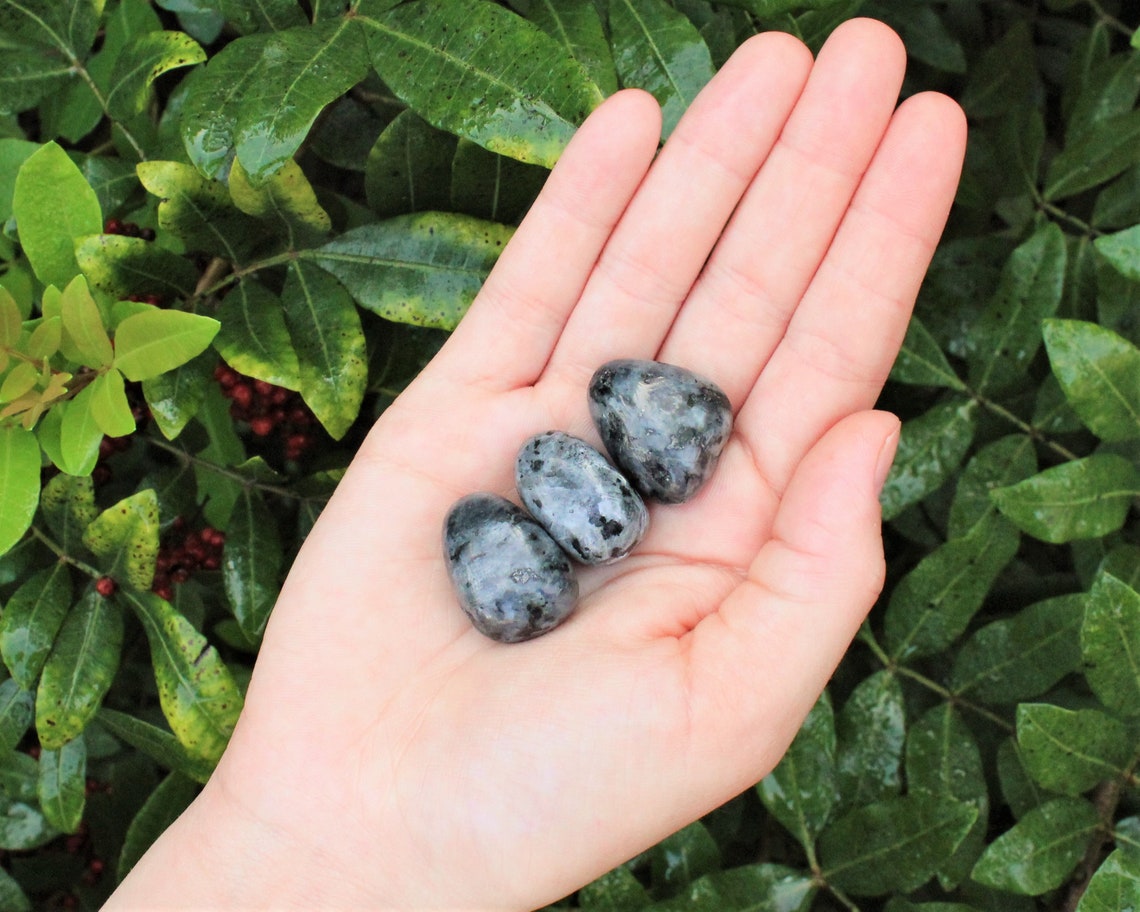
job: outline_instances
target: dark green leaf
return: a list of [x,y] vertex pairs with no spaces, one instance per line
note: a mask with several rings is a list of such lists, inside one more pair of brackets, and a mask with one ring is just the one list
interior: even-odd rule
[[299,389],[301,385],[300,366],[285,321],[282,302],[256,280],[245,279],[226,295],[217,314],[221,327],[214,344],[226,362],[235,370],[247,376],[290,389]]
[[503,156],[492,153],[471,142],[464,140],[458,144],[451,170],[451,205],[457,210],[482,218],[504,223],[516,223],[531,205],[544,183],[549,172],[538,166],[524,164]]
[[0,32],[18,41],[39,45],[57,50],[70,59],[84,59],[93,44],[104,4],[103,0],[78,0],[65,4],[50,0],[0,0]]
[[1108,181],[1140,161],[1140,111],[1131,111],[1094,123],[1051,161],[1045,180],[1044,197],[1048,200],[1064,199]]
[[215,319],[182,311],[153,308],[126,318],[116,327],[114,366],[132,381],[146,380],[179,367],[205,351],[218,332],[221,324]]
[[125,877],[149,848],[189,805],[198,792],[198,785],[195,780],[176,771],[170,773],[154,790],[132,820],[128,828],[119,857],[116,874],[120,881]]
[[1122,581],[1103,573],[1095,582],[1090,593],[1080,634],[1080,646],[1085,665],[1085,675],[1093,690],[1105,706],[1127,716],[1140,715],[1140,594]]
[[986,702],[1010,703],[1039,696],[1080,665],[1079,634],[1084,615],[1084,595],[1068,595],[1051,598],[1031,605],[1013,617],[995,621],[977,631],[958,652],[951,676],[951,687],[955,693]]
[[141,112],[147,104],[152,84],[161,74],[176,68],[193,65],[206,60],[206,54],[194,40],[182,32],[168,31],[153,31],[139,35],[125,47],[116,60],[105,101],[110,116],[124,121]]
[[1027,770],[1040,785],[1050,791],[1075,797],[1090,789],[1102,780],[1121,776],[1127,768],[1133,751],[1129,729],[1117,719],[1097,710],[1069,710],[1048,703],[1026,704],[1017,706],[1017,736],[1023,762]]
[[157,499],[153,490],[145,489],[122,500],[105,510],[89,524],[83,535],[83,544],[100,559],[105,573],[138,589],[148,589],[152,583],[159,546],[159,520]]
[[66,833],[74,833],[80,828],[86,801],[87,746],[84,737],[80,736],[56,749],[42,751],[39,760],[38,798],[40,806],[46,819],[52,827]]
[[979,883],[1016,894],[1036,896],[1055,888],[1066,881],[1082,857],[1099,824],[1099,814],[1089,802],[1076,798],[1058,798],[1029,811],[1014,827],[993,841],[987,848],[973,870],[972,877]]
[[[53,643],[71,605],[72,591],[69,570],[65,563],[57,562],[28,578],[10,598],[0,619],[0,653],[14,680],[25,690],[30,691],[34,689]],[[0,742],[0,749],[6,747]]]
[[33,693],[22,688],[13,677],[0,683],[0,753],[4,753],[15,749],[22,740],[34,721],[35,707]]
[[683,828],[665,839],[649,852],[654,885],[669,892],[674,892],[689,885],[695,879],[712,871],[719,870],[721,863],[721,853],[715,841],[702,823],[698,821]]
[[121,300],[133,294],[155,294],[177,298],[189,298],[194,292],[199,273],[186,258],[175,255],[152,242],[127,236],[102,234],[83,239],[76,247],[76,259],[92,287]]
[[33,908],[30,901],[21,888],[19,883],[6,871],[0,870],[0,907],[15,912],[32,912]]
[[858,808],[828,827],[819,838],[819,855],[824,877],[827,882],[851,894],[872,896],[913,890],[929,880],[967,835],[978,815],[977,808],[950,798],[939,798],[926,794],[892,799]]
[[989,45],[970,69],[967,84],[961,96],[961,104],[972,118],[985,118],[1008,114],[1010,110],[1028,105],[1038,82],[1035,47],[1031,28],[1026,19],[1018,18],[999,41]]
[[215,764],[191,756],[172,733],[127,714],[104,708],[98,712],[97,720],[120,740],[138,749],[163,767],[186,776],[196,782],[205,784]]
[[1033,439],[1026,435],[1013,434],[986,445],[969,460],[959,477],[950,513],[947,534],[950,539],[966,536],[973,527],[995,510],[989,492],[997,487],[1007,486],[1035,474],[1037,465]]
[[858,684],[836,718],[838,739],[836,759],[837,782],[843,807],[859,806],[898,794],[901,788],[900,768],[906,736],[904,696],[896,675],[887,669],[872,674]]
[[638,87],[651,93],[662,107],[662,135],[667,138],[684,112],[714,73],[710,52],[696,29],[689,20],[662,0],[609,0],[609,20],[615,65],[623,87]]
[[0,114],[18,113],[34,107],[46,96],[64,87],[74,75],[74,69],[67,60],[50,52],[46,54],[40,49],[7,48],[0,57]]
[[426,213],[399,217],[354,229],[317,249],[301,253],[304,259],[311,259],[338,278],[360,305],[392,321],[445,329],[453,329],[477,293],[513,231],[506,226],[456,214]]
[[1100,865],[1087,886],[1074,912],[1124,912],[1140,907],[1140,860],[1121,849],[1117,849]]
[[[1095,60],[1091,65],[1086,78],[1079,81],[1070,79],[1069,85],[1080,84],[1081,90],[1074,100],[1066,122],[1066,144],[1072,143],[1099,123],[1132,111],[1140,94],[1140,57],[1134,54],[1117,54],[1105,59]],[[1089,52],[1095,54],[1107,49],[1104,31],[1098,30],[1091,33],[1100,38]]]
[[650,895],[627,867],[620,865],[579,890],[576,896],[579,908],[593,912],[638,912],[651,904]]
[[236,503],[228,523],[222,568],[224,585],[231,608],[245,636],[254,643],[259,640],[279,592],[283,555],[275,519],[266,506],[259,492],[253,488],[244,488]]
[[381,217],[431,210],[444,210],[448,208],[452,164],[457,144],[455,137],[430,125],[412,110],[405,110],[387,125],[370,150],[367,159],[365,178],[365,192],[369,207]]
[[37,807],[36,787],[38,779],[38,763],[27,754],[14,751],[0,757],[0,850],[13,851],[25,851],[41,847],[59,834],[47,821]]
[[1118,441],[1140,437],[1140,350],[1119,335],[1094,323],[1077,320],[1050,319],[1043,323],[1043,334],[1052,369],[1070,404],[1088,428],[1103,440]]
[[174,370],[143,381],[143,392],[152,417],[162,434],[169,440],[176,438],[195,415],[203,402],[207,385],[211,380],[218,356],[215,352],[208,350]]
[[908,326],[906,336],[890,374],[890,379],[896,382],[917,385],[943,387],[960,391],[965,390],[965,386],[947,360],[937,342],[918,318],[913,316]]
[[904,42],[911,57],[937,69],[954,73],[965,73],[967,69],[965,53],[960,42],[947,26],[942,14],[929,5],[904,3],[890,6],[888,23],[898,31]]
[[209,5],[218,10],[228,22],[241,32],[262,31],[278,31],[305,23],[305,16],[295,0],[214,0]]
[[98,709],[118,670],[124,630],[122,613],[115,600],[102,597],[91,586],[71,610],[64,622],[43,668],[36,695],[36,727],[41,745],[47,749],[57,749],[80,735]]
[[22,428],[13,426],[0,426],[0,501],[3,505],[0,515],[0,555],[9,550],[21,539],[31,524],[38,503],[40,491],[40,447],[35,436]]
[[675,897],[646,907],[647,912],[808,912],[818,886],[804,873],[781,865],[762,863],[747,865],[705,875],[694,881]]
[[528,18],[565,48],[567,53],[581,64],[604,95],[613,94],[618,88],[615,68],[609,44],[606,39],[597,5],[591,0],[538,0],[531,4],[527,13]]
[[1060,543],[1103,536],[1121,528],[1133,498],[1140,494],[1140,472],[1124,458],[1110,453],[1099,454],[1061,464],[1014,485],[993,490],[991,496],[999,511],[1025,532],[1047,542]]
[[1140,224],[1122,231],[1097,238],[1094,244],[1098,254],[1122,275],[1134,282],[1140,282]]
[[235,205],[245,213],[266,221],[270,230],[284,238],[290,249],[318,242],[326,238],[330,230],[330,218],[318,201],[312,186],[299,166],[291,160],[287,160],[274,174],[259,186],[253,186],[239,159],[232,166],[229,177],[229,189]]
[[433,125],[515,159],[551,168],[578,125],[603,97],[580,64],[552,38],[527,21],[494,4],[446,0],[416,0],[373,14],[368,2],[361,3],[359,21],[365,27],[372,64],[386,84],[415,111]]

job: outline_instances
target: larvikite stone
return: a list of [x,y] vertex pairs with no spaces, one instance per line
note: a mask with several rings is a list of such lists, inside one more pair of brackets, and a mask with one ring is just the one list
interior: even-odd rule
[[641,540],[648,526],[648,511],[643,501],[624,476],[596,449],[581,439],[560,431],[549,431],[533,437],[524,444],[517,457],[515,475],[518,492],[525,506],[558,544],[572,557],[585,564],[606,564],[621,559]]
[[590,412],[611,457],[644,496],[668,503],[679,503],[691,499],[711,475],[732,430],[732,410],[727,396],[715,384],[685,369],[654,361],[625,359],[608,362],[593,375],[588,392]]
[[476,628],[490,638],[504,642],[522,642],[549,631],[568,617],[577,602],[578,584],[567,555],[532,517],[519,507],[496,494],[480,493],[461,498],[450,510],[445,521],[444,546],[449,573],[462,608]]

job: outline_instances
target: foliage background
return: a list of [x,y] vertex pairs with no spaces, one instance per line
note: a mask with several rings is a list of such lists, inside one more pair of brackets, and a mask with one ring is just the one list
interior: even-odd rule
[[1140,550],[1132,508],[1140,491],[1140,225],[1140,55],[1131,45],[1140,10],[1117,0],[416,0],[0,0],[0,898],[0,909],[96,908],[159,832],[190,801],[225,746],[280,579],[366,428],[427,360],[457,321],[575,126],[601,98],[624,85],[647,87],[664,106],[666,130],[736,45],[759,30],[786,29],[817,48],[836,24],[858,13],[883,18],[902,33],[912,58],[905,92],[940,88],[962,101],[972,124],[967,166],[956,206],[883,401],[906,419],[898,459],[883,495],[890,579],[880,603],[779,769],[747,793],[556,905],[590,910],[1108,912],[1140,904],[1140,830],[1136,768],[1140,753]]

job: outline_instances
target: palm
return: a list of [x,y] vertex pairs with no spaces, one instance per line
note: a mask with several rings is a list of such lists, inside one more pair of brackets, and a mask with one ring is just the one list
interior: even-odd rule
[[[379,422],[301,554],[274,614],[239,729],[213,785],[298,844],[350,843],[354,862],[380,861],[400,841],[403,864],[447,871],[423,885],[437,907],[537,905],[567,891],[756,781],[777,761],[875,597],[882,566],[872,474],[893,418],[869,412],[894,355],[955,185],[962,141],[961,119],[945,98],[919,96],[891,115],[902,75],[902,51],[887,29],[862,21],[842,28],[813,69],[805,50],[783,36],[765,36],[742,49],[696,103],[654,165],[656,110],[646,96],[626,93],[608,102],[579,135],[467,318],[440,355]],[[654,508],[649,536],[626,562],[581,572],[582,600],[574,618],[550,635],[516,647],[492,643],[472,631],[448,586],[440,542],[442,516],[457,498],[476,489],[511,494],[514,453],[526,436],[555,427],[596,440],[586,412],[585,383],[598,364],[618,356],[656,358],[694,368],[726,388],[737,414],[736,430],[712,483],[688,505]],[[280,811],[280,795],[290,789],[302,795]]]

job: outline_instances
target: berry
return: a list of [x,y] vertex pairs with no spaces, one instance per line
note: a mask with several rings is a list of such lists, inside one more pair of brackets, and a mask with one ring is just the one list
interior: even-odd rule
[[102,576],[95,582],[94,587],[98,594],[104,598],[108,598],[115,594],[117,590],[117,584],[114,579],[108,576]]
[[250,420],[250,428],[254,435],[261,437],[265,437],[272,433],[275,425],[273,419],[269,416],[256,416]]

